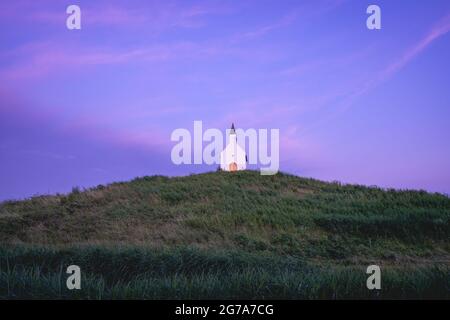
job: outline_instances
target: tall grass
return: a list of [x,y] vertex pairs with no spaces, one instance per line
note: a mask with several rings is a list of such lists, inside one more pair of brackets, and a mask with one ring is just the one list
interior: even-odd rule
[[[17,247],[13,249],[0,249],[0,298],[63,299],[272,299],[337,299],[354,298],[375,299],[398,298],[450,298],[449,267],[445,265],[426,267],[407,268],[389,267],[382,270],[382,291],[371,291],[367,289],[365,268],[361,266],[335,266],[313,265],[297,258],[268,255],[256,255],[243,252],[211,252],[185,248],[169,250],[156,250],[137,248],[110,249],[98,247],[62,249],[30,248]],[[67,290],[65,284],[67,277],[65,271],[68,265],[73,263],[80,266],[82,271],[82,290]]]

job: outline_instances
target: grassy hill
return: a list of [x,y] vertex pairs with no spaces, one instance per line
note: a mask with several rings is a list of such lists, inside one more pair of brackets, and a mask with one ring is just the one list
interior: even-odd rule
[[[280,173],[274,176],[260,176],[259,172],[244,171],[235,173],[217,172],[173,178],[159,176],[145,177],[81,191],[76,188],[68,195],[40,196],[22,201],[7,201],[0,204],[0,297],[9,298],[289,298],[450,298],[450,200],[447,196],[419,191],[401,191],[317,181]],[[65,268],[70,264],[78,264],[82,270],[82,290],[68,291],[65,287]],[[371,264],[380,265],[382,272],[382,291],[369,291],[366,287],[366,267]]]

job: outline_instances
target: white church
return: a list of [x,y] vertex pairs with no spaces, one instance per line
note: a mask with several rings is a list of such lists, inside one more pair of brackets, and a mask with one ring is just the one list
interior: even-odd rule
[[220,169],[224,171],[233,171],[244,170],[246,169],[247,157],[243,148],[238,144],[236,132],[234,126],[234,122],[231,127],[228,145],[225,148],[220,155]]

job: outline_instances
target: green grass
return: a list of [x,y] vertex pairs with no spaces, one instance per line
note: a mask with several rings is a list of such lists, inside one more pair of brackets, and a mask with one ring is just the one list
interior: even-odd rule
[[[182,248],[158,251],[139,248],[120,248],[112,249],[85,247],[56,250],[44,248],[23,248],[1,249],[0,268],[0,298],[28,298],[39,299],[48,298],[71,299],[83,298],[96,299],[207,299],[211,298],[232,299],[282,299],[391,298],[449,298],[450,286],[448,279],[449,267],[444,265],[409,268],[390,267],[383,269],[382,290],[378,292],[368,291],[365,286],[366,279],[365,268],[352,266],[314,266],[296,257],[283,257],[266,254],[259,255],[236,251],[226,252],[205,251],[189,248]],[[68,291],[65,287],[66,276],[65,268],[75,262],[82,270],[82,290]]]
[[[154,176],[83,190],[76,188],[67,195],[39,196],[21,201],[7,201],[0,204],[0,297],[8,298],[230,298],[449,298],[450,232],[450,200],[446,195],[409,190],[384,190],[379,188],[323,182],[280,173],[274,176],[261,176],[258,172],[245,171],[234,173],[219,172],[172,178]],[[65,268],[72,263],[80,266],[83,274],[82,290],[73,292],[65,288]],[[382,267],[382,291],[376,292],[367,290],[365,269],[372,263]]]

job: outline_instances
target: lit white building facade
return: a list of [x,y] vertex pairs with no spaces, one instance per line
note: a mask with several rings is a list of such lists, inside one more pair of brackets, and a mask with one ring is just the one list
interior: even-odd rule
[[245,170],[246,168],[247,158],[244,149],[238,144],[237,139],[236,131],[233,123],[230,131],[229,142],[220,155],[220,166],[221,170],[228,171],[232,171]]

